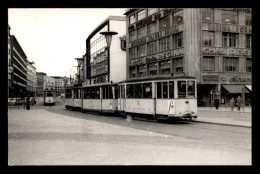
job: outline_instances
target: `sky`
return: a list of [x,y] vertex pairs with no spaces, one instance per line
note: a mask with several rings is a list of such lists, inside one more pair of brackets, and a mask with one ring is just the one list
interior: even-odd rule
[[45,8],[8,8],[8,23],[11,28],[10,34],[15,36],[26,55],[29,61],[35,61],[36,72],[45,72],[49,76],[73,76],[76,72],[77,63],[75,58],[81,58],[86,52],[86,40],[90,33],[102,22],[109,16],[124,16],[125,8]]

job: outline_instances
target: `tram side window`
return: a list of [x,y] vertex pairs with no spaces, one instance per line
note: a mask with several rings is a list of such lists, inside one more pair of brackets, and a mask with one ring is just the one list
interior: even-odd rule
[[195,81],[188,81],[188,97],[193,97],[191,98],[195,97]]
[[118,86],[114,86],[115,90],[115,99],[118,99],[119,94],[119,90],[120,91]]
[[142,83],[138,84],[135,84],[135,98],[142,98]]
[[144,83],[143,86],[143,98],[152,98],[152,83]]
[[174,81],[169,81],[169,98],[174,98]]
[[91,88],[87,88],[87,93],[86,97],[87,99],[91,99],[91,95],[92,91]]
[[134,98],[134,84],[127,84],[126,86],[126,90],[127,98]]
[[65,94],[65,98],[71,98],[72,96],[71,90],[70,89],[66,89]]
[[75,89],[74,92],[74,98],[76,98],[77,100],[78,96],[78,89]]
[[168,98],[168,83],[167,82],[163,82],[163,98]]
[[157,98],[162,98],[162,91],[161,86],[162,88],[161,82],[158,82],[157,85]]
[[113,99],[112,86],[108,86],[108,99]]
[[94,89],[95,91],[94,98],[96,99],[100,99],[100,88],[99,87],[95,87]]
[[178,98],[186,98],[186,81],[178,81]]
[[87,99],[87,89],[85,89],[87,88],[83,89],[83,98],[86,99]]

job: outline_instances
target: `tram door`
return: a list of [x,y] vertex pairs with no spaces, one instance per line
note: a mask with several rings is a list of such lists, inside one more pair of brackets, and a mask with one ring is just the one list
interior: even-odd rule
[[118,104],[118,110],[121,111],[125,111],[125,85],[119,85],[119,89]]

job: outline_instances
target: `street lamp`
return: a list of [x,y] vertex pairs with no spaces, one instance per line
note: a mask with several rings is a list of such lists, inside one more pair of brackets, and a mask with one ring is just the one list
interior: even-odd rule
[[[100,34],[105,36],[107,45],[107,47],[110,48],[112,39],[113,34],[114,35],[116,35],[119,33],[112,31],[103,31],[105,32],[100,32]],[[108,83],[110,80],[109,76],[110,70],[110,49],[109,50],[108,48],[108,72],[109,72],[108,75]]]

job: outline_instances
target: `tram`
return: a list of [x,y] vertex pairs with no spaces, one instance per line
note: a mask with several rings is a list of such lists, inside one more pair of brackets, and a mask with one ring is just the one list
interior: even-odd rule
[[68,109],[73,109],[74,106],[73,97],[74,99],[73,94],[73,88],[69,88],[65,89],[65,108]]
[[55,105],[56,100],[55,97],[55,91],[50,89],[45,89],[44,92],[44,105]]
[[118,112],[124,117],[130,114],[133,118],[136,115],[141,115],[145,116],[152,117],[157,120],[174,119],[188,119],[197,118],[197,83],[195,77],[187,76],[169,77],[165,77],[153,76],[153,77],[134,79],[118,83],[119,89],[118,108]]

